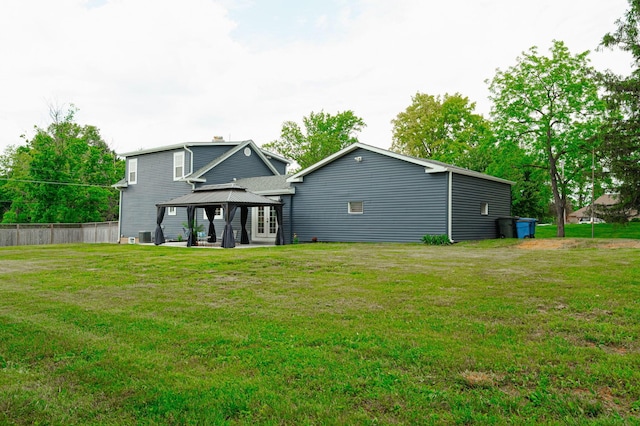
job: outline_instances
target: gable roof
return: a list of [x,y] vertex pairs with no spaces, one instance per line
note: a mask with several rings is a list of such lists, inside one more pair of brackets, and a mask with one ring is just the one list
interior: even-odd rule
[[262,176],[238,179],[234,183],[244,187],[248,190],[257,194],[266,195],[295,194],[295,190],[287,180],[289,176],[285,175],[275,175],[273,176]]
[[[612,206],[618,203],[618,194],[607,194],[605,193],[596,199],[593,203],[595,205],[607,206]],[[591,216],[591,205],[587,205],[567,215],[569,217],[574,217],[578,218]],[[594,215],[598,212],[594,212]]]
[[183,179],[189,182],[203,182],[206,180],[202,176],[241,150],[247,147],[251,147],[257,154],[268,168],[271,170],[274,175],[280,175],[279,171],[276,169],[259,147],[258,148],[252,140],[248,140],[240,143],[222,155],[214,159],[206,165],[187,176]]
[[210,205],[219,205],[228,204],[252,206],[259,206],[278,205],[282,202],[273,200],[246,190],[247,189],[234,183],[229,184],[209,185],[196,189],[190,193],[156,205],[160,207],[168,207],[172,206],[179,207],[184,207],[191,206],[202,207]]
[[306,168],[293,175],[286,180],[289,182],[302,182],[305,176],[346,155],[358,149],[361,149],[421,166],[425,168],[425,173],[437,173],[450,172],[508,184],[512,185],[514,182],[474,171],[433,160],[429,160],[410,156],[394,152],[373,146],[357,142]]
[[258,147],[252,140],[245,140],[243,141],[218,141],[196,142],[186,142],[158,147],[151,148],[128,152],[120,154],[119,155],[123,157],[128,157],[173,150],[191,147],[208,146],[225,146],[232,147],[240,145],[245,146],[250,142],[254,147],[258,151],[268,158],[272,157],[286,164],[291,164],[291,161],[279,155]]

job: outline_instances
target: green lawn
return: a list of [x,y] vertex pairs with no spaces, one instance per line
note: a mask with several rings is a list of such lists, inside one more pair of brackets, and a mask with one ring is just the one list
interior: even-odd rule
[[[640,222],[631,222],[625,225],[604,223],[604,224],[573,224],[565,224],[565,236],[571,238],[592,238],[592,230],[594,238],[621,238],[640,239]],[[553,225],[551,226],[536,226],[536,238],[551,238],[556,236],[557,231],[557,227]]]
[[217,250],[127,245],[78,245],[0,248],[0,424],[506,424],[570,423],[640,424],[640,249],[606,249],[587,244],[559,250],[528,250],[518,247],[522,240],[509,239],[438,247],[415,244],[310,244],[252,249]]

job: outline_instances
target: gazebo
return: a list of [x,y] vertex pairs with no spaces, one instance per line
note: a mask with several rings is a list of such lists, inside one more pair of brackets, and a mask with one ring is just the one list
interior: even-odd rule
[[282,229],[283,211],[281,202],[253,193],[234,183],[216,185],[207,185],[194,189],[192,193],[161,203],[156,204],[157,210],[157,224],[155,232],[155,244],[159,245],[165,242],[163,231],[161,226],[167,207],[185,207],[187,211],[188,234],[187,247],[197,244],[194,228],[196,208],[200,207],[205,209],[209,221],[208,238],[210,242],[216,242],[217,238],[213,221],[216,208],[223,208],[225,224],[220,247],[227,248],[232,248],[236,246],[233,230],[231,223],[239,207],[241,212],[241,235],[240,244],[249,244],[249,239],[246,227],[249,207],[272,206],[276,209],[277,227],[275,245],[284,245],[284,238]]

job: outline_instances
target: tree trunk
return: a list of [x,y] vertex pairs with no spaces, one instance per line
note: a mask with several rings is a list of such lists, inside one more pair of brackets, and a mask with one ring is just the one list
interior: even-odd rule
[[553,194],[554,201],[556,209],[557,231],[557,237],[565,237],[565,231],[564,227],[565,223],[565,211],[564,200],[560,194],[558,186],[557,177],[557,167],[556,160],[551,154],[550,159],[550,177]]

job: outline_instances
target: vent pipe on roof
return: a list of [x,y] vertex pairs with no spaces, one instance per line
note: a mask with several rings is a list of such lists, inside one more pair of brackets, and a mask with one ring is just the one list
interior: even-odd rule
[[222,136],[214,136],[212,140],[214,142],[222,142],[224,141],[224,137]]

